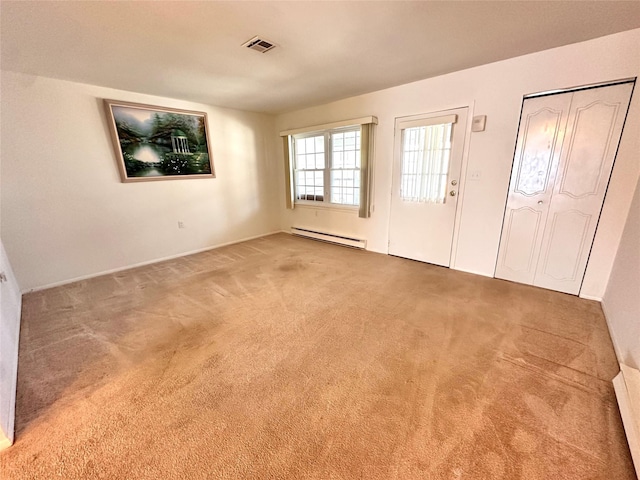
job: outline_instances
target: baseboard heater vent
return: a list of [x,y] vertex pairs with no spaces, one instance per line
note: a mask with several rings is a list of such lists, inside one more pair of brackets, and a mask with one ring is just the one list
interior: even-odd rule
[[620,365],[620,372],[613,380],[616,395],[625,431],[637,474],[640,479],[640,370],[621,364]]
[[294,235],[313,239],[355,248],[362,249],[366,248],[366,240],[360,239],[324,232],[317,231],[298,227],[292,227],[290,232]]

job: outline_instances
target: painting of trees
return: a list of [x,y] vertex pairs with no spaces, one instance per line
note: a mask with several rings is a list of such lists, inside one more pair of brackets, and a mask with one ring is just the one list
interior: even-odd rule
[[143,105],[105,101],[112,121],[112,132],[117,140],[124,182],[133,178],[144,179],[156,179],[164,177],[213,176],[212,162],[209,151],[206,113],[183,111]]

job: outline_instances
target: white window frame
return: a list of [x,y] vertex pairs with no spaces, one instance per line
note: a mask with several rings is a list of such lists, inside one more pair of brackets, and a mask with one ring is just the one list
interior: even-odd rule
[[[357,197],[358,204],[335,203],[331,201],[331,172],[333,168],[333,152],[331,140],[333,134],[354,131],[358,132],[362,134],[361,124],[357,124],[333,128],[301,133],[291,135],[291,152],[293,176],[293,196],[295,205],[300,206],[340,209],[352,211],[358,211],[360,208],[360,196]],[[323,201],[298,199],[297,165],[296,139],[324,136],[324,155],[325,157],[323,173]],[[360,159],[360,167],[351,170],[357,170],[362,176],[362,159]],[[359,144],[357,150],[362,156],[361,146]],[[301,169],[304,170],[317,170],[315,169]],[[361,188],[359,184],[358,189]]]

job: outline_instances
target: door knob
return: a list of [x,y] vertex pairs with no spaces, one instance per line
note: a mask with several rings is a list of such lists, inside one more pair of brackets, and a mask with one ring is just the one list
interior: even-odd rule
[[456,186],[457,184],[457,180],[452,180],[451,183],[452,186]]
[[452,190],[451,190],[449,194],[451,195],[449,196],[453,196],[452,197],[456,195],[456,191]]
[[543,201],[541,200],[537,202],[539,204],[537,205],[542,205],[543,203]]

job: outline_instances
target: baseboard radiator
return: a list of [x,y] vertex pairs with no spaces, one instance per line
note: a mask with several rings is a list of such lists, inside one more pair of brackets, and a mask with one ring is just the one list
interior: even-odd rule
[[325,232],[299,227],[291,227],[291,234],[307,238],[318,240],[349,247],[363,249],[366,247],[366,240]]
[[622,364],[620,366],[621,371],[613,380],[616,395],[625,430],[637,475],[640,479],[640,371]]

